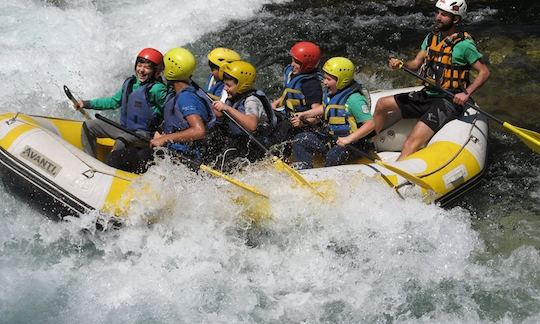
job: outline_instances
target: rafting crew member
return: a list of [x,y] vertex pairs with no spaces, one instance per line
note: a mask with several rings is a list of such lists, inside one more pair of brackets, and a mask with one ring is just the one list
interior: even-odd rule
[[[135,74],[125,80],[121,88],[111,97],[99,98],[86,101],[78,100],[76,109],[87,109],[104,110],[120,108],[120,121],[122,126],[149,138],[161,123],[163,114],[163,107],[167,91],[166,87],[161,81],[161,73],[163,69],[163,56],[159,51],[153,48],[145,48],[137,55],[134,67]],[[144,160],[149,158],[147,154],[141,152],[141,156],[133,155],[133,150],[128,154],[127,149],[141,148],[146,146],[140,139],[98,119],[84,121],[82,128],[81,139],[84,151],[92,156],[96,157],[96,138],[115,138],[115,143],[112,150],[107,159],[107,164],[131,172],[135,172],[139,164],[144,164]]]
[[[212,106],[220,124],[218,124],[221,136],[213,136],[214,141],[210,143],[214,149],[218,149],[218,158],[228,171],[235,167],[232,161],[238,158],[243,158],[253,162],[263,157],[265,153],[257,145],[250,143],[250,137],[245,132],[250,133],[264,145],[268,147],[271,135],[275,128],[277,121],[270,102],[263,92],[253,88],[256,77],[256,69],[252,64],[241,60],[222,65],[220,69],[220,77],[223,81],[227,97],[224,101],[214,101]],[[226,113],[239,124],[240,128],[223,113]],[[215,156],[211,156],[209,162],[217,162]]]
[[205,90],[210,96],[214,100],[219,100],[222,94],[224,86],[223,80],[219,77],[219,70],[222,65],[226,63],[230,63],[241,59],[240,55],[234,50],[222,47],[219,47],[212,50],[207,56],[209,65],[211,72],[206,83]]
[[374,125],[368,100],[369,94],[361,84],[354,80],[355,65],[350,60],[344,57],[335,57],[328,60],[322,68],[324,75],[323,81],[327,90],[323,102],[323,107],[309,110],[299,113],[300,117],[305,118],[321,117],[327,128],[326,132],[318,131],[304,132],[296,135],[293,144],[293,158],[298,169],[313,168],[313,158],[315,153],[325,153],[325,166],[333,166],[343,164],[350,159],[356,157],[355,152],[348,149],[347,145],[352,145],[364,152],[371,149],[372,145],[368,138],[373,135]]
[[[292,46],[289,52],[291,59],[291,63],[284,68],[284,90],[281,97],[272,102],[272,107],[276,110],[276,114],[278,118],[278,128],[274,134],[274,143],[280,143],[290,140],[295,135],[312,127],[321,121],[317,118],[300,118],[298,113],[311,109],[322,109],[323,90],[322,85],[322,74],[318,71],[318,67],[321,57],[321,51],[318,45],[307,41],[301,41]],[[291,152],[284,152],[284,156],[288,156]],[[290,151],[289,148],[284,151]]]
[[[390,69],[399,69],[402,65],[412,70],[420,70],[421,75],[455,94],[453,101],[444,94],[427,86],[421,91],[399,94],[378,99],[374,114],[375,128],[377,133],[382,131],[388,114],[392,112],[401,113],[402,118],[421,118],[408,136],[398,160],[401,160],[423,147],[435,133],[450,121],[460,116],[464,112],[463,104],[468,101],[473,93],[477,90],[489,79],[490,71],[482,61],[482,54],[478,51],[474,42],[470,35],[465,32],[458,32],[457,26],[465,18],[467,7],[465,0],[438,0],[436,4],[435,29],[426,36],[419,51],[414,59],[405,63],[398,59],[392,57],[389,61]],[[471,84],[469,78],[471,68],[479,73]]]
[[165,100],[163,132],[156,132],[149,144],[154,147],[166,147],[170,150],[195,162],[201,162],[205,151],[206,143],[205,139],[208,131],[213,125],[215,121],[215,116],[211,107],[211,102],[205,92],[201,88],[196,89],[192,84],[191,77],[196,67],[196,60],[192,53],[184,48],[173,48],[164,55],[164,76],[169,86],[169,91]]

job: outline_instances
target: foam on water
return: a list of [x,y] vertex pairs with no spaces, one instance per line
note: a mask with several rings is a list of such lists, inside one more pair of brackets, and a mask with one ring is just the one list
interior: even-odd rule
[[534,306],[534,290],[526,294],[527,282],[537,276],[538,251],[531,248],[518,249],[508,258],[483,262],[481,256],[485,249],[483,242],[471,227],[468,214],[459,209],[448,211],[412,199],[403,201],[374,179],[360,178],[353,184],[344,181],[335,188],[336,202],[321,202],[307,191],[292,187],[287,176],[260,165],[254,174],[236,176],[269,192],[274,218],[254,227],[242,217],[242,208],[230,201],[236,190],[215,179],[197,177],[185,168],[174,166],[166,161],[151,169],[141,180],[163,188],[164,199],[175,198],[158,223],[148,226],[137,219],[147,217],[144,203],[134,206],[126,226],[117,231],[95,232],[91,224],[95,214],[62,223],[50,222],[36,216],[1,226],[7,235],[2,244],[1,311],[7,321],[31,322],[38,318],[51,322],[225,322],[374,321],[388,319],[406,320],[421,317],[451,321],[463,319],[482,319],[482,298],[507,303],[499,294],[509,291],[522,292],[525,304],[516,307]]
[[114,1],[51,1],[60,5],[56,6],[46,2],[35,0],[7,0],[0,4],[0,22],[2,49],[0,64],[5,67],[0,73],[0,80],[4,85],[0,91],[0,111],[20,110],[29,113],[44,113],[56,115],[77,116],[58,102],[66,100],[61,85],[66,84],[84,98],[107,95],[117,90],[127,75],[131,74],[135,55],[144,47],[154,47],[164,52],[173,47],[182,46],[201,37],[205,33],[223,28],[228,20],[246,18],[254,14],[264,3],[281,1],[235,1],[234,6],[222,1],[181,1],[165,0],[148,2],[140,0]]
[[[230,199],[239,194],[238,188],[227,186],[217,179],[196,176],[185,168],[163,161],[142,177],[140,183],[149,183],[160,195],[159,202],[150,197],[133,204],[129,219],[121,229],[104,232],[96,231],[93,225],[96,213],[58,223],[48,220],[0,188],[0,233],[0,322],[10,323],[23,322],[73,323],[134,322],[184,323],[201,322],[329,322],[422,321],[429,322],[538,320],[539,288],[529,284],[538,281],[539,254],[535,248],[523,247],[496,258],[486,258],[486,244],[472,226],[469,213],[459,208],[444,210],[435,205],[428,206],[414,199],[401,200],[384,185],[373,179],[336,179],[334,203],[321,202],[308,191],[295,187],[287,176],[276,172],[267,162],[250,167],[248,172],[234,176],[269,193],[273,218],[255,226],[244,218],[245,209]],[[110,94],[117,89],[124,78],[131,73],[134,53],[143,47],[152,46],[164,50],[196,40],[206,33],[224,27],[230,17],[241,19],[253,15],[265,1],[237,0],[233,6],[221,1],[174,1],[56,1],[56,5],[40,1],[8,0],[0,3],[0,41],[2,48],[0,78],[4,86],[0,90],[0,112],[13,111],[80,118],[65,102],[60,85],[66,84],[85,98]],[[147,219],[157,219],[157,223],[146,225]]]

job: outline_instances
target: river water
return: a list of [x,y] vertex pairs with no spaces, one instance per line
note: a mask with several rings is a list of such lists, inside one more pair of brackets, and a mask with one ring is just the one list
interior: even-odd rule
[[[251,172],[237,176],[272,193],[272,219],[255,227],[243,219],[241,209],[230,201],[213,179],[200,178],[165,161],[142,177],[175,201],[157,216],[151,198],[134,205],[128,224],[119,230],[99,232],[92,226],[93,214],[60,222],[51,221],[0,187],[0,323],[226,323],[251,322],[274,323],[441,322],[445,323],[512,322],[535,323],[540,322],[540,169],[538,157],[513,136],[492,123],[488,172],[478,187],[446,209],[396,197],[385,186],[372,179],[341,180],[337,193],[339,204],[327,205],[300,189],[289,186],[290,179],[271,170],[264,163],[250,167]],[[412,57],[432,24],[432,1],[283,1],[239,0],[230,3],[222,1],[66,0],[1,0],[0,5],[0,112],[16,111],[81,119],[66,102],[61,86],[66,83],[78,96],[89,98],[111,94],[132,71],[134,54],[144,47],[155,47],[163,51],[176,46],[189,46],[200,62],[195,78],[201,84],[207,72],[205,54],[217,45],[234,48],[259,68],[258,86],[274,96],[279,92],[281,70],[288,61],[287,50],[296,41],[306,39],[320,43],[326,58],[345,54],[359,66],[357,75],[371,90],[413,85],[416,81],[402,73],[385,70],[387,56]],[[465,28],[474,36],[492,71],[492,79],[475,97],[481,107],[502,119],[537,132],[540,128],[540,17],[538,4],[531,1],[471,1]],[[145,225],[147,217],[162,216],[154,225]]]

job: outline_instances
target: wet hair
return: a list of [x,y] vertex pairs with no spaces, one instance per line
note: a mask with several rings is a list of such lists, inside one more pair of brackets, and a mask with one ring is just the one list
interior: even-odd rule
[[208,64],[211,70],[217,69],[218,70],[219,70],[219,66],[210,61],[208,61]]
[[145,64],[150,64],[151,68],[155,71],[153,72],[157,71],[157,65],[153,62],[145,58],[141,57],[137,57],[136,62],[137,65],[138,63]]
[[227,81],[229,80],[233,81],[237,84],[238,84],[238,80],[234,77],[226,73],[223,73],[223,81]]

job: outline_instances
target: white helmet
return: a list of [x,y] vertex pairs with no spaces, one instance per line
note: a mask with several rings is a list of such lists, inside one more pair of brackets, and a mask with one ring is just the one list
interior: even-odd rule
[[467,5],[465,1],[463,0],[438,0],[436,4],[436,7],[444,11],[460,16],[462,20],[465,18],[467,9]]

